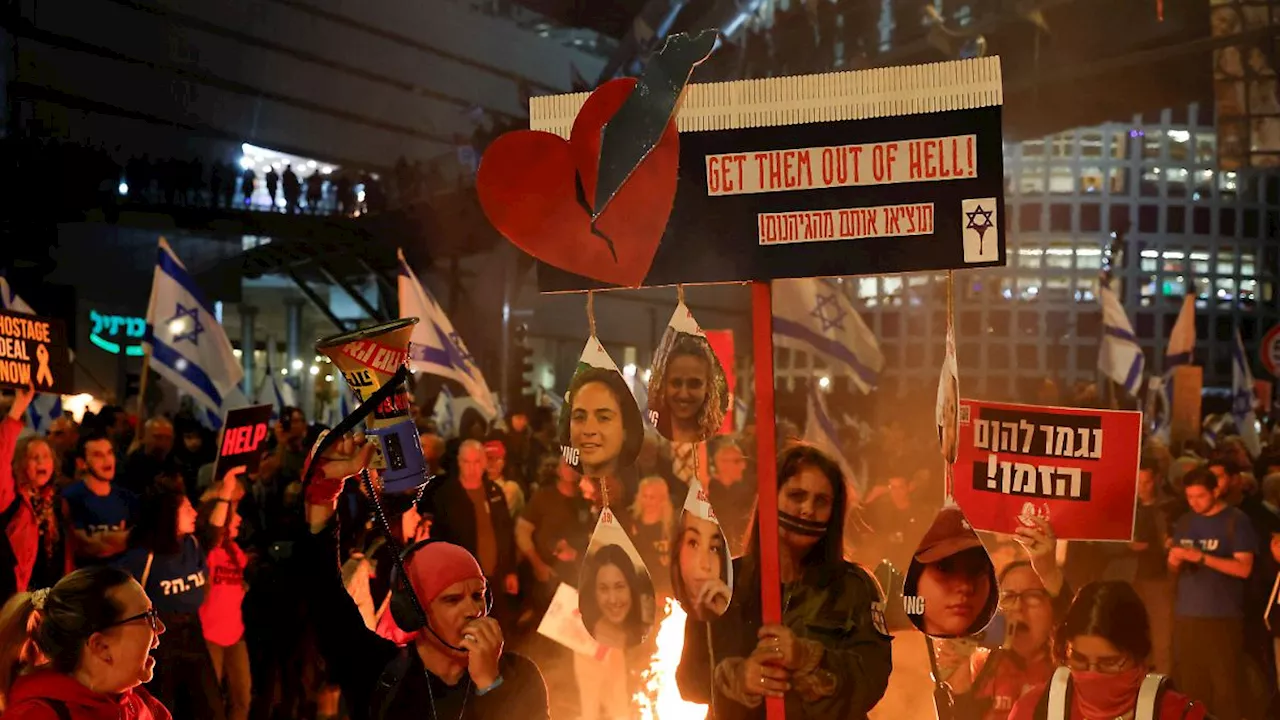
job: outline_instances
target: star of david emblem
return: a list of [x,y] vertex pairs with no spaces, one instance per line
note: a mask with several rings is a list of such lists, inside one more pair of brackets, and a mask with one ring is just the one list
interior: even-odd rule
[[184,307],[181,303],[177,303],[175,315],[168,320],[166,324],[172,335],[173,344],[183,340],[188,340],[194,345],[198,345],[198,336],[204,329],[199,317],[199,307]]
[[966,212],[967,222],[966,229],[977,232],[979,239],[979,252],[981,255],[985,236],[985,232],[993,227],[992,218],[994,210],[985,210],[981,205],[977,205],[973,211]]
[[809,314],[820,322],[822,332],[827,332],[833,329],[844,330],[843,321],[847,314],[838,301],[837,295],[833,292],[829,295],[818,295],[816,308]]
[[456,350],[460,358],[464,361],[468,363],[474,362],[474,358],[469,352],[464,342],[456,331],[449,333],[448,338]]
[[1239,417],[1243,417],[1253,410],[1253,400],[1252,393],[1245,391],[1235,393],[1233,400],[1233,414]]

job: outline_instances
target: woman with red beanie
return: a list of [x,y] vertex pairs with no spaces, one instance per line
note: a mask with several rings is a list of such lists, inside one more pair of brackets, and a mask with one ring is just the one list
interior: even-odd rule
[[[537,720],[549,719],[546,688],[538,668],[528,659],[503,651],[503,637],[498,622],[487,616],[489,593],[479,563],[465,548],[442,542],[427,542],[409,547],[404,560],[405,573],[391,609],[402,624],[421,624],[404,648],[368,629],[342,582],[337,556],[336,502],[345,480],[367,466],[374,447],[370,444],[358,449],[351,437],[343,437],[308,465],[306,499],[310,538],[299,550],[304,562],[311,562],[315,567],[304,575],[313,585],[304,589],[315,619],[320,650],[332,681],[339,685],[353,720],[419,720],[505,720],[515,716]],[[412,593],[426,617],[421,619],[408,593]]]
[[70,573],[50,588],[14,595],[0,611],[0,710],[6,720],[170,720],[170,713],[140,685],[151,680],[156,662],[152,653],[165,629],[143,588],[126,571],[110,566],[94,566]]

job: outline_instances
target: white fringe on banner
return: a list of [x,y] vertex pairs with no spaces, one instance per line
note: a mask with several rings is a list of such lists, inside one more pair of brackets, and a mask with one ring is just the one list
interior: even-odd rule
[[[1000,58],[996,56],[937,63],[764,79],[689,84],[677,120],[679,132],[709,131],[878,118],[998,106],[1004,104]],[[577,113],[591,93],[574,93],[530,98],[530,129],[550,132],[568,139]]]

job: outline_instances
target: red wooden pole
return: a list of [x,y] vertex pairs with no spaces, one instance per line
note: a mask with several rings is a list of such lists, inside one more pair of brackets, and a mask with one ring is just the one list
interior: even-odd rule
[[[752,342],[754,362],[754,379],[756,434],[756,476],[758,491],[759,540],[762,611],[762,619],[765,624],[778,624],[782,622],[781,587],[778,551],[779,546],[777,516],[778,479],[776,475],[776,434],[775,419],[771,284],[767,281],[751,282],[752,300]],[[777,698],[766,698],[766,715],[769,720],[786,720],[784,702]]]

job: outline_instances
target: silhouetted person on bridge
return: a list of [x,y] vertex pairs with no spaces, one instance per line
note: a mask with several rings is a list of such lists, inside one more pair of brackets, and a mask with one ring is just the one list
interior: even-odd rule
[[277,194],[280,178],[273,165],[268,171],[265,176],[266,189],[269,196],[268,206],[270,211],[275,211]]
[[339,213],[348,216],[354,213],[356,209],[356,201],[353,184],[348,174],[344,172],[339,177],[336,184],[336,200]]
[[305,180],[306,190],[306,202],[308,212],[312,214],[320,214],[322,211],[320,206],[323,198],[324,178],[321,173],[315,172]]
[[301,183],[291,164],[287,164],[283,172],[283,192],[286,205],[286,212],[292,214],[298,211],[299,199],[301,195]]
[[252,168],[246,168],[241,176],[241,191],[243,198],[243,203],[248,209],[251,204],[251,199],[255,188],[256,180],[256,174]]

